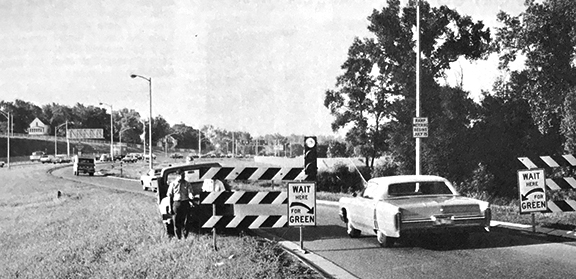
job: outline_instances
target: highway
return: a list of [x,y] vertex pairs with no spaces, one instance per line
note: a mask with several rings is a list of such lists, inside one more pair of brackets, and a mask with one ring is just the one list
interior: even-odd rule
[[[338,217],[337,207],[318,203],[317,227],[305,227],[303,231],[304,249],[316,254],[341,267],[358,278],[574,278],[576,274],[576,243],[571,241],[545,238],[516,233],[500,229],[487,234],[472,234],[469,243],[462,247],[451,245],[449,238],[425,237],[397,244],[391,248],[380,248],[375,237],[364,235],[353,240],[347,236],[343,222]],[[98,176],[73,176],[69,168],[53,171],[54,176],[79,181],[97,186],[138,193],[153,198],[155,193],[142,191],[138,182]],[[299,229],[295,227],[278,229],[266,229],[265,231],[277,237],[299,244]]]

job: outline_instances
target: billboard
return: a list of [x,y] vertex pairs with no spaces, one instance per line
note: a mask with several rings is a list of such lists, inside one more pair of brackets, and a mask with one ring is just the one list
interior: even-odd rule
[[103,129],[99,128],[101,129],[69,129],[68,132],[68,138],[73,139],[103,139]]

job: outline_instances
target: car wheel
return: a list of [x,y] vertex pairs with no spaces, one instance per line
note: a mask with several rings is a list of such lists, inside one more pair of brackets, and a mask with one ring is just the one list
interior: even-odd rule
[[385,235],[380,231],[378,231],[377,234],[377,240],[381,247],[389,248],[392,247],[396,240],[397,239],[393,237],[389,237]]
[[361,231],[353,227],[349,219],[347,223],[347,235],[348,233],[349,237],[354,238],[359,237],[361,233]]

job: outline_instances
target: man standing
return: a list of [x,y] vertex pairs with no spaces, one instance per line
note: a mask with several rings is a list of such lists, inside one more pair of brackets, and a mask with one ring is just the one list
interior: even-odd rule
[[187,221],[190,210],[190,203],[194,196],[192,186],[189,182],[185,180],[185,170],[178,170],[177,172],[180,176],[180,178],[170,183],[167,193],[168,196],[172,202],[170,205],[169,211],[174,213],[174,217],[175,229],[178,239],[181,239],[183,233],[185,239],[188,236]]

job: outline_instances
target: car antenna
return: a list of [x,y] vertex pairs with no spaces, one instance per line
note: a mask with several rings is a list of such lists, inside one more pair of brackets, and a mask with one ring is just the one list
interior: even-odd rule
[[367,182],[360,171],[359,170],[356,166],[356,165],[349,157],[348,159],[353,166],[359,174],[362,180],[364,185],[368,184],[367,183]]

